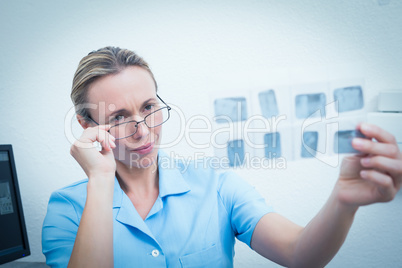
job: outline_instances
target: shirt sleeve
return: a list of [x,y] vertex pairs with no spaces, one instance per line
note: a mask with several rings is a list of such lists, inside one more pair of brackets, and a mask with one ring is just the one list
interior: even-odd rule
[[263,215],[273,211],[272,207],[268,206],[265,201],[257,191],[252,186],[242,179],[239,175],[232,171],[227,171],[219,175],[219,186],[218,191],[230,218],[231,225],[236,237],[241,241],[245,243],[251,248],[251,238],[256,225]]
[[42,251],[46,258],[46,263],[51,267],[67,267],[72,251],[78,229],[79,222],[77,214],[75,209],[71,202],[60,193],[56,192],[51,195],[49,202],[47,213],[43,224],[42,233]]

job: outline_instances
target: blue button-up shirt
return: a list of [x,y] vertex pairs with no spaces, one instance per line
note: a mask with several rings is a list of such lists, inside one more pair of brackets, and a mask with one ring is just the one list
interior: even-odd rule
[[[188,163],[170,158],[165,152],[159,149],[158,156],[159,180],[159,195],[145,220],[140,217],[131,201],[121,188],[116,178],[115,180],[113,202],[113,218],[114,267],[233,267],[235,237],[249,245],[255,226],[262,216],[272,210],[254,188],[232,171],[223,172],[209,166],[206,161],[194,160]],[[88,179],[86,179],[56,191],[51,195],[42,231],[42,246],[48,266],[56,267],[67,267],[86,200]]]

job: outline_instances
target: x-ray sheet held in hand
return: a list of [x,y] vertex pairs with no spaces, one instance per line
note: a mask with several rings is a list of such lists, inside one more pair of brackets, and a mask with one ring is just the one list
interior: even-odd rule
[[359,153],[351,147],[351,142],[354,137],[364,137],[362,133],[356,130],[357,125],[366,120],[363,79],[348,79],[304,84],[273,86],[269,86],[262,88],[245,88],[240,90],[216,92],[210,97],[212,121],[214,130],[219,135],[214,135],[214,144],[219,144],[214,149],[216,157],[227,157],[229,166],[237,166],[236,159],[241,163],[246,156],[270,159],[283,157],[288,160],[315,158],[328,162],[330,157],[343,153]]

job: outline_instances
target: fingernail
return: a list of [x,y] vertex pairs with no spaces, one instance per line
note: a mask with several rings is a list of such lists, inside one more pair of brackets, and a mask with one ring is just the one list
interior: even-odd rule
[[362,147],[364,143],[364,141],[362,139],[358,138],[354,138],[352,141],[353,144],[357,147]]
[[363,170],[361,171],[360,172],[360,176],[363,178],[367,178],[367,171]]
[[370,126],[368,124],[364,123],[363,122],[361,126],[361,130],[363,130],[365,132],[370,131]]
[[362,158],[361,161],[362,165],[368,165],[370,162],[370,158]]

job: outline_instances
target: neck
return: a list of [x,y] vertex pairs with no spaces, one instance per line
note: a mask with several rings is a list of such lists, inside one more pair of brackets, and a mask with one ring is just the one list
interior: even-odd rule
[[140,195],[147,195],[159,189],[159,175],[157,161],[153,163],[149,166],[145,168],[129,167],[123,163],[117,160],[116,163],[116,176],[122,189],[127,195],[131,194]]

